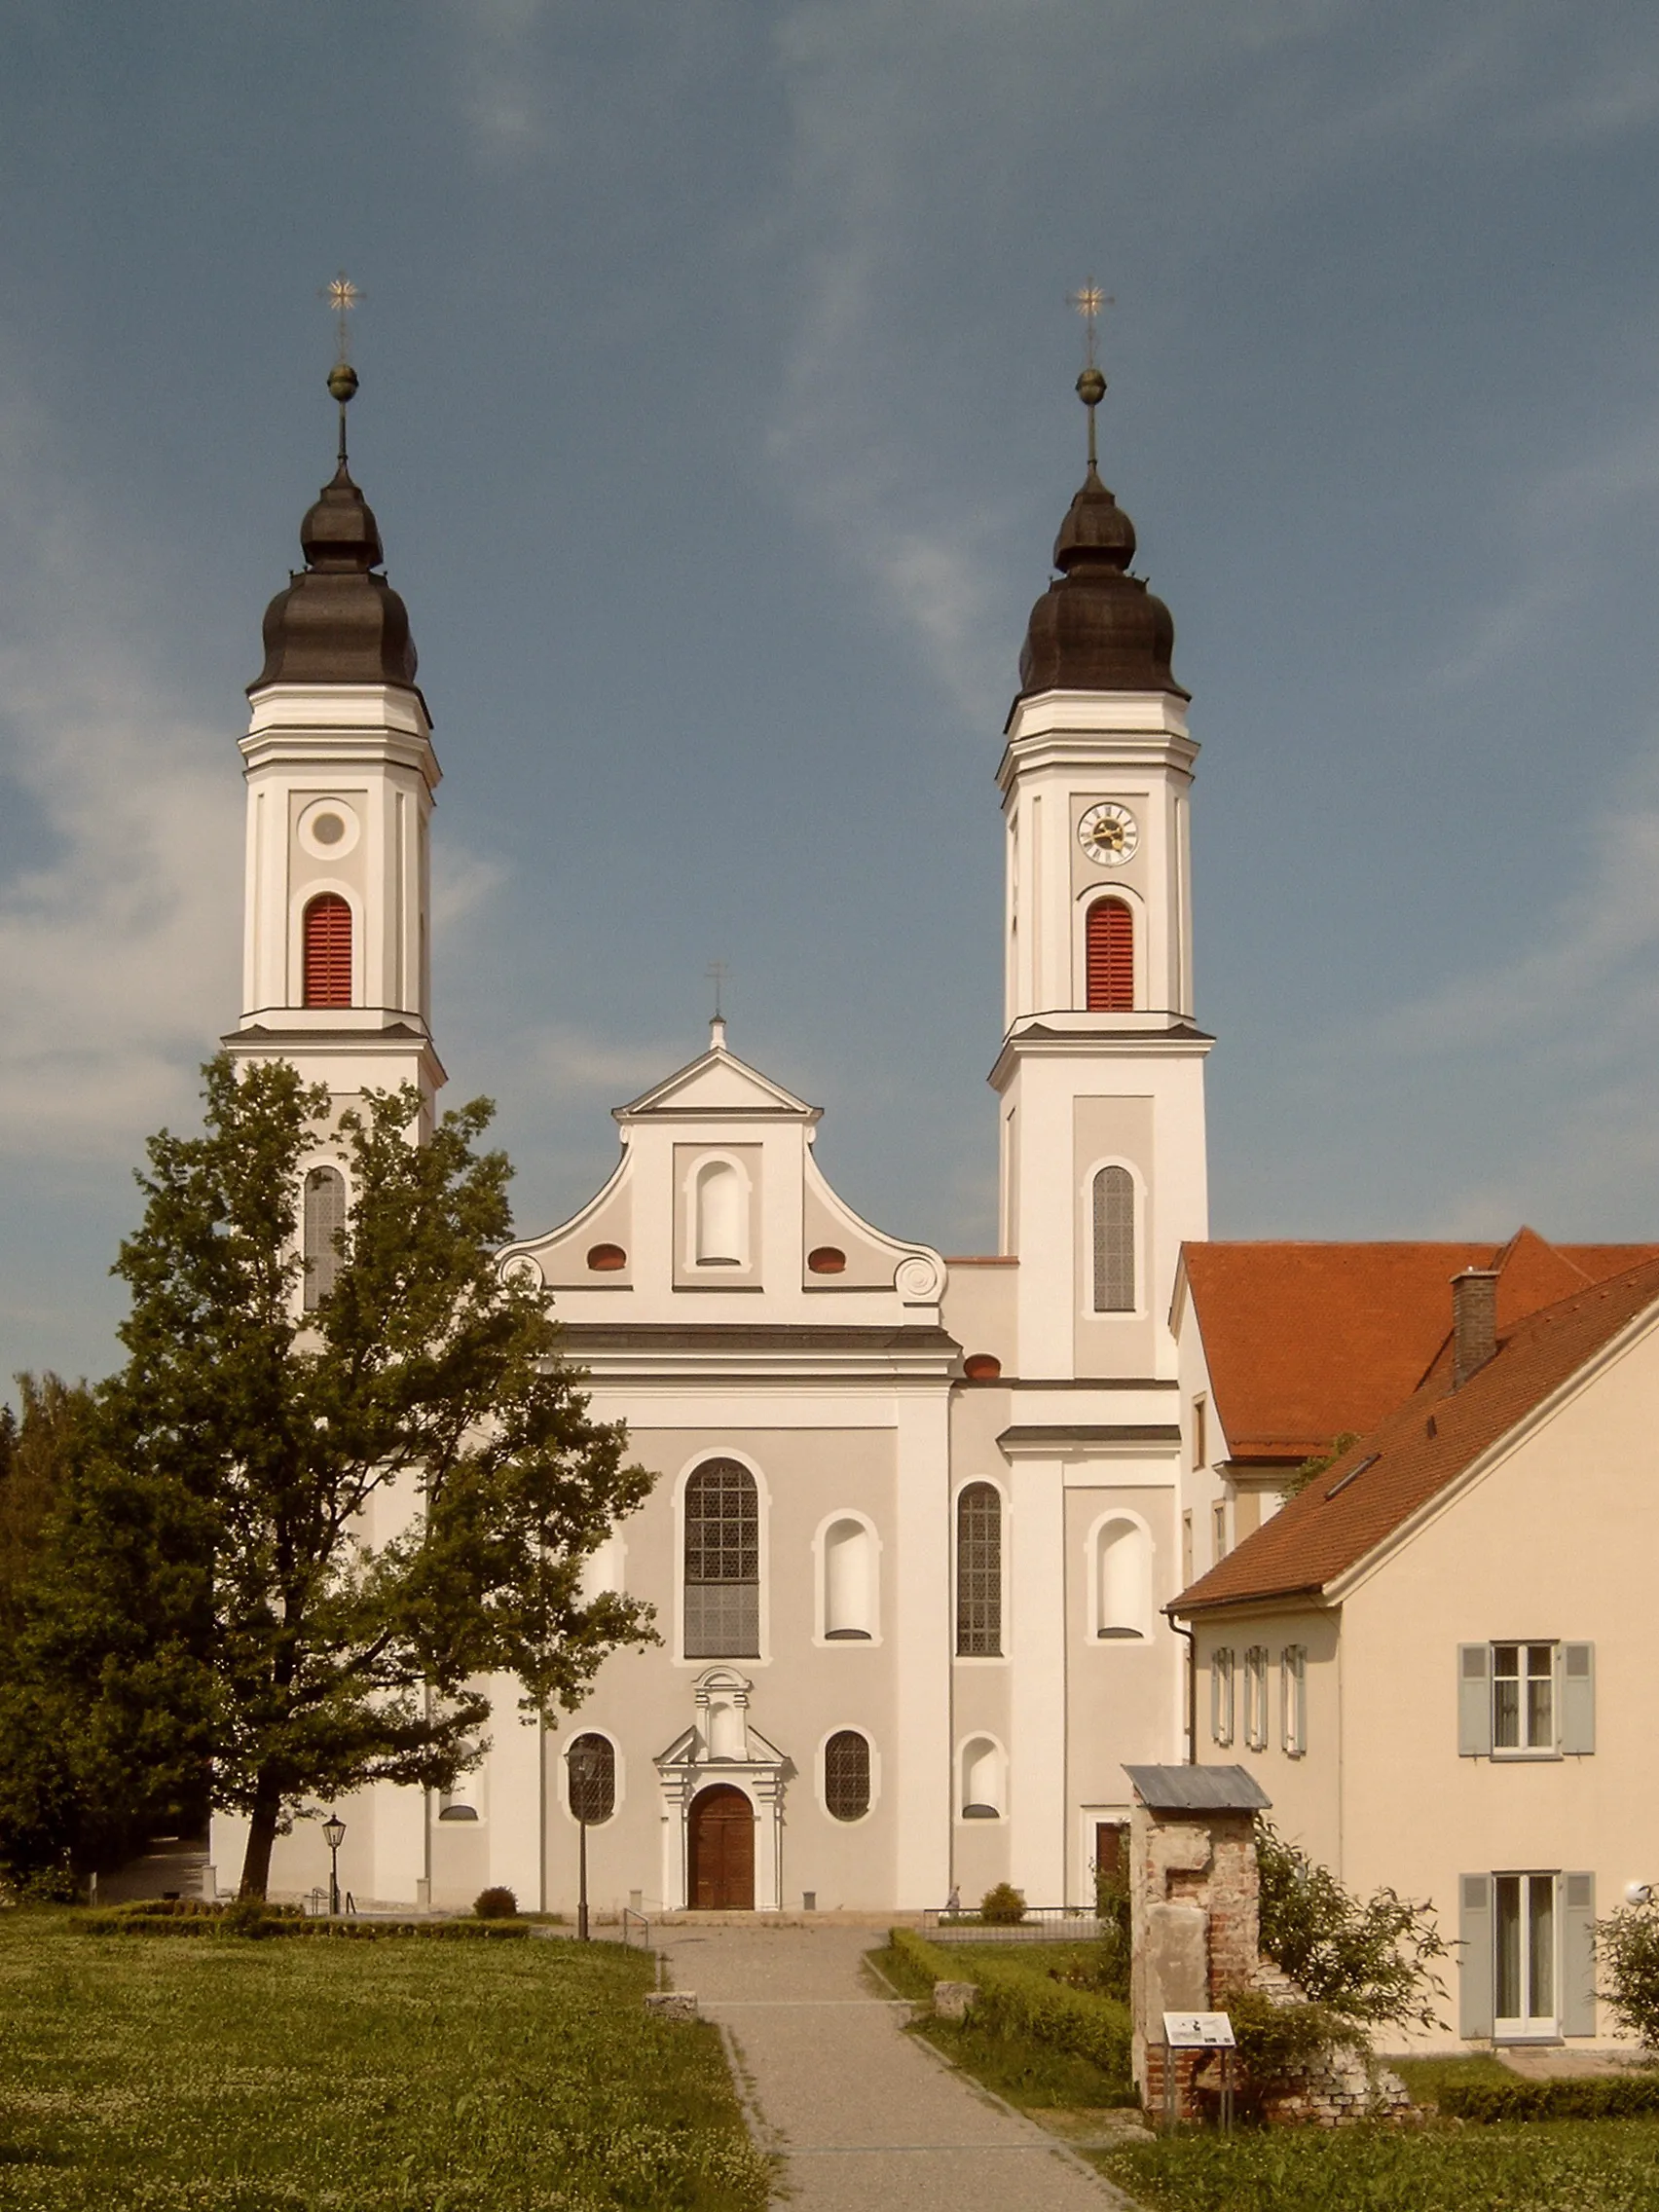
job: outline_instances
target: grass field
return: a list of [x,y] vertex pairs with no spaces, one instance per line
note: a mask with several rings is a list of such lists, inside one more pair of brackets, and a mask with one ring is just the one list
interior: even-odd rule
[[761,2212],[770,2174],[744,2132],[715,2029],[655,2022],[644,2012],[650,1962],[608,1943],[580,1946],[564,1940],[447,1945],[394,1939],[372,1944],[102,1937],[72,1934],[62,1914],[9,1912],[0,1924],[0,2207],[60,2212]]
[[1551,2123],[1456,2129],[1434,2126],[1409,2132],[1275,2130],[1237,2134],[1229,2142],[1212,2135],[1194,2135],[1093,2155],[1103,2170],[1146,2206],[1164,2212],[1652,2212],[1659,2203],[1659,2120]]

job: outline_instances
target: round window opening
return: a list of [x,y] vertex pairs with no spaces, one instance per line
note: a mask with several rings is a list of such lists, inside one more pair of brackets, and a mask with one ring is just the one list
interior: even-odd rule
[[339,844],[346,835],[346,824],[338,813],[324,812],[313,816],[310,825],[312,836],[319,844],[330,847]]

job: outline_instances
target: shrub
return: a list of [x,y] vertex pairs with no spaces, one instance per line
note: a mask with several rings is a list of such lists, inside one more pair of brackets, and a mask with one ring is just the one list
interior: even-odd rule
[[[979,1990],[970,2015],[974,2024],[997,2035],[1019,2038],[1087,2059],[1117,2083],[1127,2083],[1130,2067],[1130,2019],[1127,2007],[1109,1998],[1073,1988],[1014,1960],[975,1958],[971,1973]],[[961,1959],[901,1928],[892,1931],[891,1945],[906,1963],[932,1980],[959,1978],[963,1966]]]
[[1335,2051],[1344,2047],[1360,2053],[1368,2047],[1363,2030],[1327,2008],[1309,2003],[1276,2004],[1260,1991],[1248,1990],[1226,1996],[1221,2007],[1231,2017],[1238,2057],[1252,2093],[1257,2096],[1284,2089],[1320,2069]]
[[1005,1881],[995,1885],[985,1893],[980,1904],[980,1918],[985,1925],[1018,1925],[1023,1921],[1027,1907],[1023,1893]]
[[1435,1999],[1448,1994],[1431,1962],[1450,1956],[1427,1904],[1407,1900],[1385,1886],[1364,1900],[1346,1889],[1332,1873],[1259,1820],[1256,1843],[1260,1878],[1262,1949],[1315,2003],[1357,2021],[1439,2027]]
[[1596,1927],[1596,1950],[1607,1987],[1601,1992],[1619,2024],[1637,2036],[1649,2049],[1659,2049],[1659,1902],[1651,1899],[1638,1905],[1622,1907]]
[[519,1909],[516,1893],[506,1886],[491,1886],[481,1892],[474,1901],[472,1910],[479,1920],[498,1920],[517,1917]]
[[1659,2114],[1659,2075],[1650,2073],[1531,2081],[1517,2079],[1507,2083],[1473,2083],[1449,2084],[1438,2099],[1442,2114],[1476,2122],[1620,2120]]

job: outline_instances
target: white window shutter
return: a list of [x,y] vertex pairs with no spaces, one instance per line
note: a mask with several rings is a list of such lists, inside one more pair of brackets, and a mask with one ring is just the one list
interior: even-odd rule
[[1564,2036],[1592,2036],[1597,2032],[1594,1951],[1595,1908],[1595,1876],[1593,1872],[1567,1872],[1562,1878],[1562,1984],[1559,2025]]
[[1589,1754],[1595,1751],[1595,1646],[1588,1642],[1566,1642],[1562,1647],[1560,1749],[1566,1754]]
[[1492,1753],[1491,1646],[1485,1643],[1459,1644],[1457,1654],[1457,1690],[1458,1752],[1460,1756],[1486,1756]]
[[1459,1881],[1458,2033],[1465,2039],[1490,2038],[1493,2031],[1493,1877],[1487,1873],[1460,1875]]

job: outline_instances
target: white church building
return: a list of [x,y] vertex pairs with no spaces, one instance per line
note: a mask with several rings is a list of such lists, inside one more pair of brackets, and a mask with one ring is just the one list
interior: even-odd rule
[[[513,1244],[502,1264],[545,1284],[599,1419],[621,1419],[657,1486],[592,1563],[593,1581],[650,1602],[662,1642],[612,1656],[581,1710],[553,1731],[523,1724],[502,1683],[489,1751],[450,1797],[383,1786],[345,1803],[341,1882],[360,1900],[463,1906],[487,1884],[508,1884],[526,1908],[570,1909],[578,1878],[569,1753],[583,1746],[592,1899],[604,1910],[918,1908],[1012,1880],[1033,1904],[1082,1901],[1128,1818],[1125,1767],[1182,1755],[1185,1651],[1161,1611],[1182,1584],[1183,1449],[1171,1304],[1182,1243],[1207,1235],[1202,1031],[1194,1016],[1189,824],[1196,756],[1165,607],[1129,571],[1136,536],[1092,461],[1097,374],[1085,372],[1091,460],[1053,547],[1054,575],[1033,608],[997,777],[1006,830],[1004,1039],[988,1077],[998,1102],[1001,1234],[995,1254],[949,1258],[865,1222],[828,1186],[813,1158],[819,1109],[733,1052],[718,1020],[707,1051],[615,1111],[620,1153],[611,1178],[571,1220]],[[266,614],[266,665],[249,692],[244,1012],[227,1043],[243,1061],[280,1055],[346,1102],[364,1088],[412,1081],[430,1106],[441,1084],[429,997],[428,836],[439,771],[405,608],[385,578],[376,522],[346,466],[303,524],[305,566]],[[348,1198],[338,1167],[319,1156],[304,1197],[314,1296]],[[306,1892],[328,1868],[315,1822],[277,1841],[273,1892]],[[240,1865],[240,1823],[220,1818],[211,1854],[225,1880]]]

